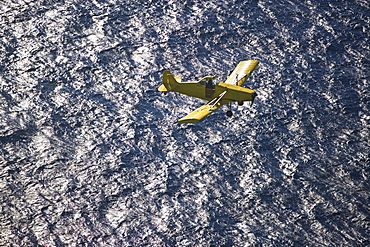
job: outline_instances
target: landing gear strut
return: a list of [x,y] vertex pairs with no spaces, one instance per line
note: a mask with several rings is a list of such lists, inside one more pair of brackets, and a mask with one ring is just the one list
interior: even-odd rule
[[232,105],[232,103],[229,103],[229,109],[226,113],[227,117],[232,117],[233,114],[231,109]]

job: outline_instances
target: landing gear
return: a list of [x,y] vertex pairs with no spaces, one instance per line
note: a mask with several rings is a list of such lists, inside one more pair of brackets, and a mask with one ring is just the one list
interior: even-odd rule
[[244,101],[238,101],[238,105],[241,106],[244,104]]
[[232,117],[233,114],[231,108],[232,108],[232,104],[230,101],[229,105],[229,109],[226,113],[227,117]]

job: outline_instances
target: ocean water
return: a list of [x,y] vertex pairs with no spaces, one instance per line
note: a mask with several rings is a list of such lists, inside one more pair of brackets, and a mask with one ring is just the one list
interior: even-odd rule
[[[366,0],[335,1],[262,0],[256,1],[223,0],[141,1],[94,0],[90,1],[68,0],[1,0],[0,8],[0,246],[370,246],[370,141],[369,85],[370,75],[370,4]],[[196,124],[177,125],[176,121],[206,102],[174,93],[164,95],[157,91],[163,70],[167,69],[184,80],[196,80],[206,75],[214,75],[219,82],[223,81],[240,60],[259,59],[260,64],[245,85],[257,91],[258,95],[253,106],[233,106],[234,117],[226,118],[226,106]]]

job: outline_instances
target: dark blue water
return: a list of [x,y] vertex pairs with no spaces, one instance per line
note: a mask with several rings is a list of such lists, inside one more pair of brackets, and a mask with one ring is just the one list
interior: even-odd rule
[[[190,1],[72,1],[4,1],[0,5],[0,246],[370,246],[370,224],[370,157],[369,73],[370,69],[370,4],[366,1]],[[200,100],[176,94],[163,95],[157,92],[163,70],[167,69],[184,80],[196,80],[206,75],[215,75],[217,81],[225,81],[229,72],[240,60],[255,59],[262,62],[245,85],[257,91],[258,95],[254,105],[233,106],[234,116],[228,119],[223,108],[198,123],[178,126],[176,121],[203,104]]]

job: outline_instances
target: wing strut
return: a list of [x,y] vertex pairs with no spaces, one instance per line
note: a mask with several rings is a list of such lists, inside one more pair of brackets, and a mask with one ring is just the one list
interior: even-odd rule
[[222,98],[227,92],[226,90],[220,94],[217,98],[215,98],[206,104],[209,105],[209,110],[211,110],[215,105],[219,103]]

